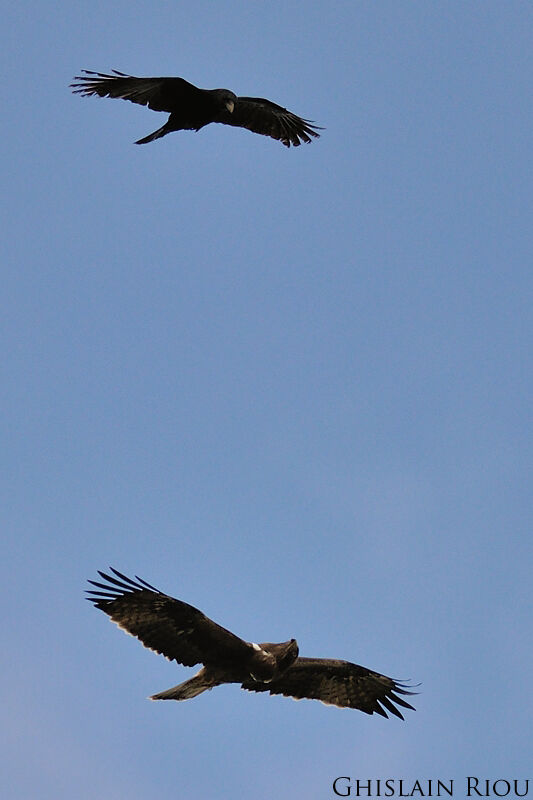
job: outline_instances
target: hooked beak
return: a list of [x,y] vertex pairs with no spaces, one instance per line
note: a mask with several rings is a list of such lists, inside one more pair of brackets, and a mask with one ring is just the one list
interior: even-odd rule
[[233,100],[229,100],[225,103],[227,110],[231,113],[233,113],[234,107],[234,102]]

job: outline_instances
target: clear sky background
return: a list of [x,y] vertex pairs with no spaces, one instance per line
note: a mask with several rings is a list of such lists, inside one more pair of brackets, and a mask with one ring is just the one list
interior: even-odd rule
[[[3,211],[1,317],[1,525],[3,533],[2,713],[7,724],[0,756],[4,798],[86,800],[329,798],[335,776],[456,779],[461,789],[464,776],[527,778],[531,748],[531,532],[532,82],[533,13],[530,2],[403,1],[329,2],[21,2],[4,6],[2,99]],[[302,655],[338,657],[423,685],[405,722],[222,686],[187,703],[150,703],[144,698],[193,674],[144,649],[83,600],[85,580],[111,564],[193,604],[246,639],[278,641],[297,637]],[[243,130],[217,125],[136,148],[132,142],[161,125],[167,117],[123,101],[72,96],[67,84],[82,68],[185,77],[200,86],[269,98],[326,127],[321,139],[294,150]]]

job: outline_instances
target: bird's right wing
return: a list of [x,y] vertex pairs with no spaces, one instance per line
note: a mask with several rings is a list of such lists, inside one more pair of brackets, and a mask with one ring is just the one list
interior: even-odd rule
[[84,70],[83,75],[75,77],[71,87],[74,93],[78,93],[85,96],[96,95],[102,97],[121,98],[138,104],[147,106],[154,111],[165,111],[170,113],[181,108],[183,104],[200,93],[199,89],[192,84],[179,77],[165,77],[141,78],[129,75],[113,70],[113,74],[107,74]]
[[397,695],[409,695],[413,694],[404,683],[392,679],[386,676],[347,661],[300,657],[279,677],[268,683],[260,683],[251,679],[242,684],[243,689],[259,692],[268,691],[272,694],[280,694],[298,699],[306,698],[319,700],[328,705],[358,709],[368,714],[377,713],[387,718],[387,711],[402,719],[403,715],[396,706],[413,710],[413,706]]
[[300,145],[302,141],[307,143],[311,142],[311,137],[317,137],[321,136],[317,131],[322,129],[311,121],[300,117],[283,107],[263,98],[247,97],[237,97],[234,107],[233,112],[225,111],[221,112],[215,121],[234,126],[245,128],[255,133],[265,135],[280,141],[287,147]]
[[232,665],[249,656],[253,649],[251,645],[221,626],[212,621],[199,610],[188,604],[165,594],[136,576],[136,581],[111,568],[112,576],[99,571],[99,575],[108,583],[89,581],[98,590],[88,590],[88,599],[98,608],[106,613],[121,628],[138,639],[148,648],[186,666],[192,666],[199,663],[223,667]]

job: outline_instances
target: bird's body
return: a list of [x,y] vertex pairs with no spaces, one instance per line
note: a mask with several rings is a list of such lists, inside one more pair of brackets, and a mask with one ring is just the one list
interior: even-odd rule
[[115,71],[111,74],[84,71],[83,75],[75,77],[72,87],[75,93],[125,99],[135,103],[148,106],[151,110],[168,112],[170,116],[162,127],[135,143],[142,144],[152,141],[174,131],[183,130],[199,130],[211,122],[216,122],[244,128],[280,141],[288,147],[311,141],[311,137],[319,137],[317,126],[269,100],[252,97],[239,97],[227,89],[201,89],[180,77],[168,77],[140,78]]
[[405,684],[347,661],[299,657],[298,645],[295,639],[280,643],[256,643],[247,642],[211,620],[196,608],[161,592],[141,579],[132,580],[113,569],[113,576],[98,572],[107,583],[88,581],[98,589],[88,591],[89,599],[123,629],[140,640],[145,646],[183,665],[190,666],[201,663],[204,667],[190,680],[155,695],[151,699],[185,700],[223,683],[238,683],[245,690],[303,698],[317,699],[327,704],[358,709],[368,714],[378,713],[386,717],[387,711],[403,719],[396,705],[414,710],[412,706],[397,695],[409,695]]

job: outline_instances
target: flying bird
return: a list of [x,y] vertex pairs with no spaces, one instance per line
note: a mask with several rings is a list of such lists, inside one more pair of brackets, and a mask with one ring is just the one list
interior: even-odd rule
[[402,696],[413,695],[406,684],[347,661],[329,659],[300,657],[297,643],[294,638],[282,643],[253,643],[245,641],[213,621],[191,605],[165,594],[138,577],[134,581],[111,567],[112,576],[98,571],[105,583],[89,580],[97,589],[87,590],[88,600],[105,613],[121,628],[138,639],[148,648],[185,666],[203,665],[199,672],[189,680],[152,696],[152,700],[188,700],[220,684],[237,683],[243,688],[250,691],[284,695],[297,699],[317,699],[328,705],[358,709],[368,714],[377,713],[387,718],[387,711],[402,719],[402,712],[395,706],[415,710]]
[[71,87],[74,92],[85,96],[94,95],[125,99],[157,111],[167,112],[171,115],[163,126],[147,136],[138,140],[135,144],[143,144],[162,137],[173,131],[184,130],[198,131],[209,123],[216,122],[244,128],[280,141],[288,147],[311,142],[311,137],[319,137],[317,130],[322,130],[309,120],[301,118],[281,106],[262,98],[236,96],[232,91],[225,89],[201,89],[179,77],[135,77],[113,70],[113,75],[83,70],[83,75],[75,77]]

